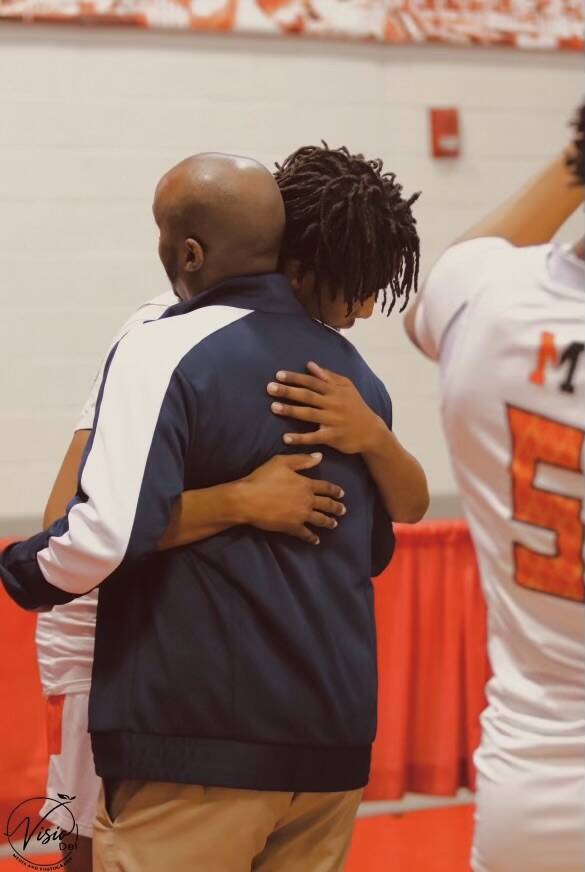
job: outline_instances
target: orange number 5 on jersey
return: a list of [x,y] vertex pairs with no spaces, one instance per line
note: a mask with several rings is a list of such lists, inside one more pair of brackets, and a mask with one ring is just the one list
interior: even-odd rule
[[584,601],[583,564],[584,534],[582,516],[583,500],[535,487],[534,482],[539,463],[546,464],[582,474],[582,453],[585,434],[582,430],[553,421],[547,418],[509,405],[507,410],[512,439],[512,461],[511,465],[513,510],[513,518],[518,521],[553,531],[556,535],[556,554],[546,556],[515,541],[514,546],[515,580],[518,584],[527,588],[578,601]]

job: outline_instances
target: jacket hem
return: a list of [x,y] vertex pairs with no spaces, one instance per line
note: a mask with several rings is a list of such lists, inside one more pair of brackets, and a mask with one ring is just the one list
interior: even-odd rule
[[92,741],[97,775],[103,778],[172,782],[241,789],[292,792],[337,792],[354,790],[364,787],[368,782],[372,746],[328,747],[264,744],[223,739],[168,736],[122,732],[92,732]]

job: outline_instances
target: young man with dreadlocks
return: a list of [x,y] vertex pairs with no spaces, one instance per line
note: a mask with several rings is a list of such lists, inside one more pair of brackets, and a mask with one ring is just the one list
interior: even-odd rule
[[[406,307],[410,292],[417,285],[419,265],[419,238],[411,208],[418,195],[403,200],[401,187],[392,173],[384,173],[382,160],[367,160],[360,154],[352,155],[346,148],[332,149],[325,147],[302,147],[277,168],[276,177],[285,205],[286,227],[281,250],[281,264],[304,308],[314,318],[337,329],[350,329],[357,318],[369,318],[380,295],[383,308],[389,315],[398,300]],[[420,520],[429,505],[425,478],[417,461],[403,447],[387,425],[369,410],[352,380],[309,361],[308,373],[279,371],[266,390],[278,400],[270,406],[274,414],[318,427],[308,432],[286,432],[284,442],[291,446],[325,445],[347,454],[362,454],[393,520],[408,522]]]
[[[175,167],[158,185],[154,211],[161,232],[160,255],[174,290],[184,303],[157,321],[132,329],[109,357],[93,432],[73,442],[51,502],[63,505],[71,466],[87,441],[83,475],[68,518],[3,553],[0,572],[10,594],[26,607],[66,601],[103,581],[105,561],[111,570],[101,589],[89,720],[96,766],[105,783],[94,834],[96,870],[129,872],[191,867],[211,872],[336,872],[342,868],[369,763],[376,718],[376,650],[371,582],[389,561],[394,543],[390,519],[416,521],[424,514],[428,500],[424,472],[390,432],[392,409],[387,391],[337,329],[371,314],[378,292],[406,299],[418,276],[418,240],[410,208],[393,176],[382,174],[382,163],[326,149],[302,149],[277,172],[289,222],[280,263],[291,280],[273,272],[282,206],[257,163],[227,156],[199,155]],[[266,474],[250,489],[249,472],[311,428],[289,425],[270,413],[263,382],[285,366],[292,377],[313,355],[329,369],[313,366],[314,382],[292,398],[312,401],[322,456],[273,470],[272,488],[298,517],[293,522],[267,512],[275,497]],[[322,459],[326,479],[305,490],[311,506],[301,505],[297,470],[314,467]],[[82,682],[93,627],[82,633],[83,668],[70,670]],[[63,754],[75,736],[63,730]],[[303,523],[323,527],[319,540]],[[177,499],[184,486],[191,498]],[[235,492],[222,485],[235,479]]]
[[447,250],[431,271],[419,300],[406,316],[405,328],[415,344],[440,366],[442,411],[447,440],[479,561],[488,610],[488,644],[493,676],[487,687],[488,706],[482,717],[482,740],[475,759],[477,769],[476,824],[472,861],[473,872],[577,872],[585,867],[584,797],[585,793],[585,686],[583,525],[585,369],[585,269],[583,240],[562,247],[549,242],[565,221],[583,203],[585,110],[580,108],[575,142],[522,190]]

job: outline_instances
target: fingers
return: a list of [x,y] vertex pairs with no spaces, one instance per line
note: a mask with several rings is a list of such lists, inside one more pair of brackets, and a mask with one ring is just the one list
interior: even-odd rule
[[290,535],[303,541],[313,545],[320,545],[320,540],[318,535],[305,526],[300,526],[289,531],[289,535]]
[[326,428],[320,428],[320,429],[306,433],[288,433],[283,436],[283,441],[288,445],[324,445],[329,444],[328,440],[331,435],[330,431]]
[[344,492],[342,488],[327,481],[323,480],[311,480],[312,489],[315,495],[325,496],[338,501],[344,497]]
[[306,389],[319,394],[325,394],[329,391],[329,386],[327,382],[319,378],[308,375],[295,372],[285,371],[280,371],[276,373],[276,380],[281,383],[284,383]]
[[317,511],[312,511],[306,521],[313,526],[328,529],[334,529],[339,525],[336,519],[330,516]]
[[283,463],[287,467],[294,471],[308,470],[317,466],[321,463],[323,456],[320,452],[314,452],[310,454],[282,455],[277,456],[279,461]]
[[267,391],[270,395],[285,399],[302,404],[304,406],[313,406],[319,408],[323,408],[324,395],[308,389],[297,387],[291,387],[287,385],[270,382],[267,387]]
[[322,410],[300,406],[292,406],[278,402],[271,403],[271,412],[283,417],[288,417],[307,422],[319,423],[323,416]]
[[310,361],[307,365],[307,369],[315,376],[320,380],[326,382],[332,383],[337,375],[324,368],[319,366],[316,362]]
[[314,503],[314,509],[319,512],[340,517],[344,516],[346,513],[346,507],[341,503],[333,499],[325,497],[316,497]]
[[351,380],[344,376],[320,366],[312,360],[307,365],[307,369],[316,376],[318,377],[320,383],[328,385],[329,390],[333,389],[336,387],[352,384]]

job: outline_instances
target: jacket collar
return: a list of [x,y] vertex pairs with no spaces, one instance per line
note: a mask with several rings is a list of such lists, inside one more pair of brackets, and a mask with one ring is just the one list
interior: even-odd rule
[[307,315],[302,306],[295,296],[289,281],[282,273],[267,273],[248,276],[235,277],[224,281],[213,287],[198,294],[186,302],[180,302],[166,311],[163,317],[184,314],[209,305],[222,305],[257,311],[289,315]]

